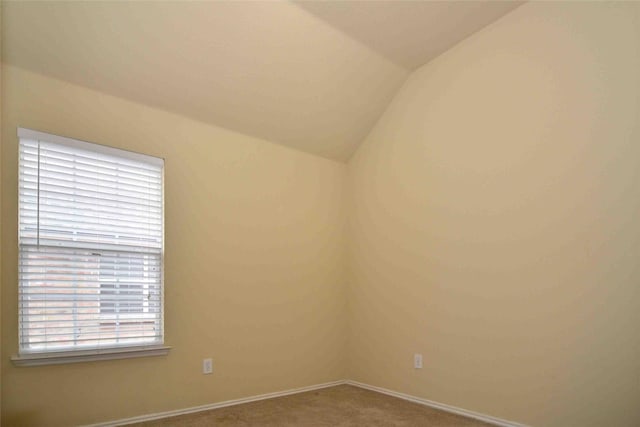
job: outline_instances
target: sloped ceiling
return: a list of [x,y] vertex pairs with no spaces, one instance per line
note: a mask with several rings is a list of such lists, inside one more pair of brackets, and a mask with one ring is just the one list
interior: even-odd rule
[[409,70],[416,69],[465,38],[522,4],[522,2],[510,1],[400,1],[298,1],[296,4],[353,38],[363,43],[395,63]]
[[473,32],[485,26],[520,4],[505,2],[423,2],[409,1],[310,2],[298,3],[280,1],[266,2],[211,1],[198,2],[3,2],[3,61],[39,73],[285,145],[314,154],[345,162],[356,149],[412,69],[423,64]]

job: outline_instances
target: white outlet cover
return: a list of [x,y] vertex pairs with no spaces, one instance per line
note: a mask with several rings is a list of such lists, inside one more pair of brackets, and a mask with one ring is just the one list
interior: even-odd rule
[[414,368],[417,369],[422,369],[423,365],[423,359],[422,354],[414,354]]
[[202,373],[205,374],[211,374],[213,369],[212,360],[211,358],[206,358],[208,359],[203,359],[202,366]]

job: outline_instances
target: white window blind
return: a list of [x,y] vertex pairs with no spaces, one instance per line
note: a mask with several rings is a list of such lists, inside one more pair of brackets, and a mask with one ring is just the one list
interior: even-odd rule
[[21,354],[64,351],[112,349],[118,347],[157,345],[163,342],[163,160],[153,157],[24,129],[19,129],[19,310],[20,335],[19,344]]

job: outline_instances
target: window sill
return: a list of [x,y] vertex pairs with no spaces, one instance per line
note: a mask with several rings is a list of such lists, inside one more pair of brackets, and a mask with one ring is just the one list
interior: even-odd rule
[[164,356],[168,354],[171,348],[167,346],[155,346],[151,347],[129,347],[82,351],[41,353],[36,353],[14,356],[11,359],[14,365],[21,367],[75,363],[96,361],[158,356]]

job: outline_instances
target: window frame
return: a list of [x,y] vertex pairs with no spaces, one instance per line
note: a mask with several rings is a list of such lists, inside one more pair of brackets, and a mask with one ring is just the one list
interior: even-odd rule
[[[35,351],[23,351],[19,339],[18,344],[18,353],[10,358],[16,366],[34,366],[117,359],[167,355],[171,348],[165,344],[165,294],[164,284],[165,226],[164,222],[165,202],[164,192],[165,188],[165,160],[162,158],[94,143],[24,128],[17,128],[18,145],[21,139],[28,139],[39,140],[74,148],[89,149],[97,153],[115,156],[124,159],[139,161],[150,164],[157,164],[161,166],[160,179],[161,211],[161,245],[159,254],[160,268],[159,284],[160,288],[159,316],[160,340],[152,343],[145,343],[126,345],[113,345],[89,349],[70,349]],[[18,251],[21,251],[20,234],[20,203],[17,202],[17,219]],[[22,334],[23,318],[18,312],[18,335]],[[111,316],[102,312],[102,305],[98,317]],[[20,279],[17,284],[19,292],[22,285]],[[18,159],[18,173],[20,169],[20,159]],[[20,184],[18,180],[18,195],[20,188]]]

